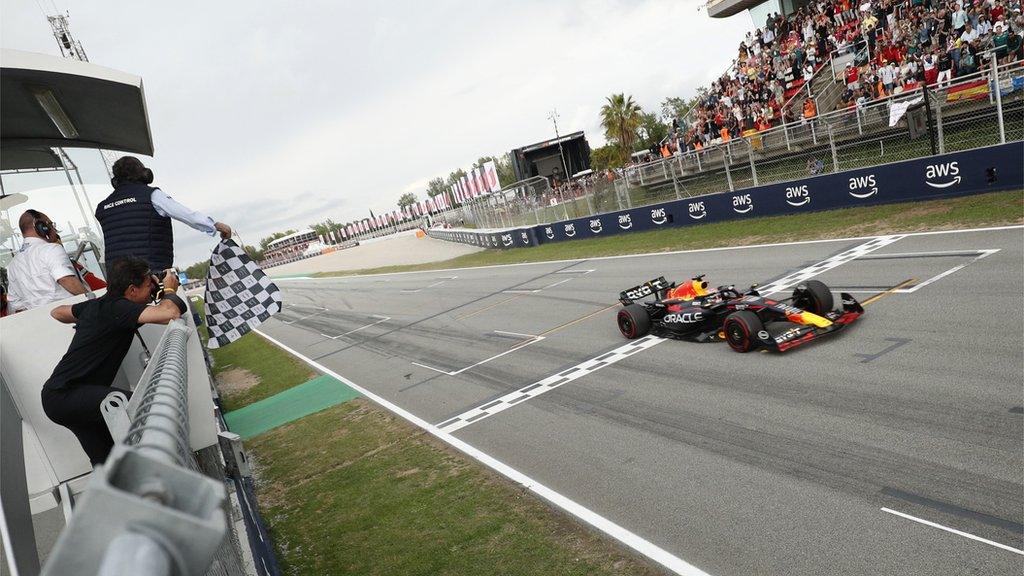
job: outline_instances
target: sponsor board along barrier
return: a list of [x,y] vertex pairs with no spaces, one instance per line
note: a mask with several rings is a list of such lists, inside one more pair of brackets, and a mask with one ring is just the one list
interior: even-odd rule
[[489,248],[508,248],[534,246],[546,243],[705,223],[764,216],[785,215],[850,207],[945,198],[1024,188],[1024,141],[1011,143],[830,174],[814,176],[792,181],[688,198],[546,224],[501,230],[433,229],[428,232],[431,237]]

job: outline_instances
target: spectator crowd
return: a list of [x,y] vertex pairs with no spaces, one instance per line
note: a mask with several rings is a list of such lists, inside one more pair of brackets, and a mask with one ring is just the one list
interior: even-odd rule
[[[747,34],[730,69],[703,91],[682,125],[674,124],[669,140],[660,153],[694,150],[765,130],[784,122],[815,117],[819,111],[808,86],[817,71],[834,55],[854,54],[839,82],[846,82],[839,106],[865,105],[870,101],[917,88],[922,83],[943,85],[976,72],[995,58],[1000,64],[1024,60],[1022,48],[1023,19],[1020,0],[871,0],[859,5],[851,0],[823,0],[803,6],[786,18],[777,13],[769,15],[763,27]],[[789,105],[794,96],[804,90],[809,93],[798,113]]]

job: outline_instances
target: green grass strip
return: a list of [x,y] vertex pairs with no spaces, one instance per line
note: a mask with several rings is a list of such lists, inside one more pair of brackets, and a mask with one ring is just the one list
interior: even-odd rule
[[490,249],[434,263],[311,274],[321,277],[431,270],[504,264],[590,258],[595,257],[793,241],[862,236],[890,233],[969,228],[1022,223],[1024,219],[1024,196],[1020,190],[937,200],[860,207],[793,215],[755,218],[708,224],[677,227],[651,231],[545,244],[535,247],[502,250]]
[[225,414],[224,417],[230,429],[244,440],[252,438],[280,426],[359,396],[358,392],[332,377],[324,375],[276,394],[270,397]]
[[255,463],[260,509],[268,524],[284,574],[321,574],[431,576],[520,576],[651,575],[664,573],[638,556],[585,527],[567,515],[554,512],[546,503],[446,446],[438,440],[363,399],[356,399],[268,432],[245,444]]

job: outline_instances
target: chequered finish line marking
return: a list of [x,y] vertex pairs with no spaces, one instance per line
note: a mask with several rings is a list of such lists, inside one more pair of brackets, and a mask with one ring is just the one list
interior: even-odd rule
[[835,255],[823,261],[798,271],[792,273],[784,277],[757,288],[758,292],[765,296],[786,290],[793,287],[806,280],[893,243],[905,237],[904,235],[878,236],[867,242]]
[[530,398],[537,396],[621,360],[640,351],[655,346],[666,339],[653,336],[646,336],[619,347],[596,358],[587,360],[568,369],[505,395],[437,425],[440,430],[450,433],[481,419],[494,415]]
[[[549,391],[663,342],[664,338],[653,336],[645,336],[594,358],[585,361],[571,368],[505,395],[436,425],[442,432],[451,433],[480,420],[492,416],[526,400]],[[879,236],[827,259],[758,288],[762,296],[788,289],[810,278],[895,242],[904,237],[903,235]]]

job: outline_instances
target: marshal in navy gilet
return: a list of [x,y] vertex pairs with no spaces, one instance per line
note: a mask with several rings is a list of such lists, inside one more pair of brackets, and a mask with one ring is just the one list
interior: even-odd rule
[[134,182],[126,182],[116,187],[112,194],[98,204],[95,215],[102,228],[105,247],[105,260],[108,266],[115,259],[131,255],[145,259],[153,271],[158,272],[173,266],[173,237],[171,219],[158,213],[153,205],[151,198],[153,192],[157,188]]

